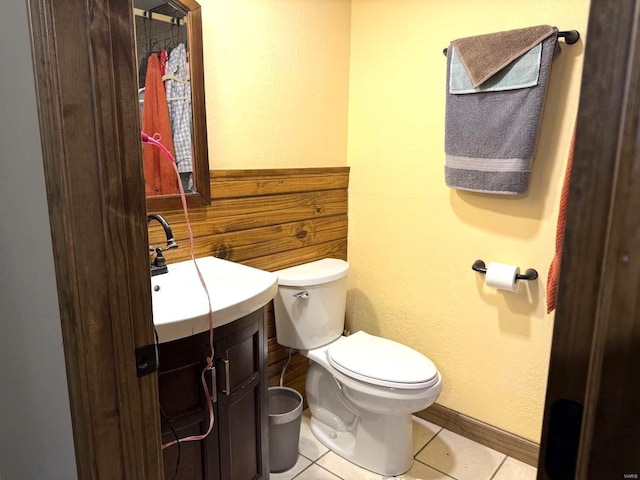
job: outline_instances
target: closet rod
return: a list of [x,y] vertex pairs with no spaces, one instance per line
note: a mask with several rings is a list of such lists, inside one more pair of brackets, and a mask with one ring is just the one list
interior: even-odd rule
[[[558,38],[563,38],[566,44],[571,45],[577,43],[580,38],[580,33],[576,30],[570,30],[568,31],[559,31],[557,35]],[[443,53],[446,57],[447,54],[447,48],[443,48]]]
[[180,18],[168,16],[168,15],[161,14],[146,10],[139,9],[134,7],[134,15],[141,17],[173,24],[180,26],[186,21]]

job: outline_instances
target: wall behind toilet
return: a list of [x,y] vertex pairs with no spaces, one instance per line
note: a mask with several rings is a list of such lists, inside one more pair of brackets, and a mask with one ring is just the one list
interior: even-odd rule
[[[557,210],[569,141],[577,108],[584,44],[563,47],[561,56],[555,59],[529,195],[515,198],[494,197],[451,191],[444,184],[444,101],[446,60],[441,51],[454,38],[546,23],[580,31],[585,39],[589,0],[542,1],[510,0],[440,2],[435,0],[237,0],[202,1],[206,93],[210,168],[221,169],[350,166],[349,207],[349,259],[351,266],[347,314],[349,328],[366,330],[409,344],[434,359],[444,376],[444,389],[438,403],[537,442],[539,438],[554,315],[545,315],[544,291],[549,263],[553,254]],[[482,285],[482,278],[469,268],[476,258],[538,268],[541,278],[516,296],[498,294]]]
[[253,0],[202,0],[204,56],[209,152],[209,162],[212,169],[317,167],[346,165],[350,24],[351,5],[348,0],[281,0],[275,1]]
[[[577,110],[584,43],[568,46],[561,40],[562,54],[554,62],[529,194],[512,198],[460,192],[446,188],[443,176],[446,59],[441,51],[454,38],[549,23],[563,29],[578,29],[585,39],[589,2],[585,0],[542,1],[510,0],[440,2],[436,1],[352,0],[348,157],[351,174],[349,205],[349,259],[352,266],[347,314],[349,329],[361,329],[403,342],[430,356],[445,378],[439,404],[534,441],[539,442],[554,315],[547,315],[544,297],[548,267],[553,255],[558,204],[569,143]],[[470,269],[476,258],[537,268],[541,279],[521,287],[519,295],[498,293],[482,284],[483,277]]]

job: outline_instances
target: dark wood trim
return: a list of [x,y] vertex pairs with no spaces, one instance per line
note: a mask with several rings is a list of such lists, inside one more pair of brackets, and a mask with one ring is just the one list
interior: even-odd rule
[[539,449],[539,445],[533,442],[443,406],[436,403],[426,409],[414,414],[419,417],[460,435],[533,466],[537,465]]
[[156,375],[137,379],[134,348],[153,342],[143,179],[136,94],[136,71],[134,55],[132,4],[116,0],[28,0],[28,4],[43,157],[70,401],[78,475],[82,479],[114,478],[131,479],[162,478]]
[[334,174],[347,174],[351,171],[349,166],[337,166],[335,167],[312,167],[290,168],[249,169],[211,169],[211,176],[212,180],[216,177],[237,177],[242,178],[250,176],[281,176],[304,175],[315,174],[319,175]]
[[204,75],[202,20],[201,7],[198,4],[197,8],[191,7],[189,35],[192,95],[193,135],[194,155],[197,159],[197,168],[194,174],[194,184],[201,198],[200,203],[193,203],[193,206],[209,205],[211,199],[210,191],[208,145],[207,136],[206,111]]
[[[640,125],[640,25],[640,2],[630,2],[626,27],[623,32],[627,47],[617,58],[618,69],[626,73],[622,103],[619,107],[620,121],[618,131],[610,132],[618,138],[615,157],[610,159],[614,176],[611,208],[609,212],[609,226],[606,238],[601,284],[594,330],[578,459],[577,478],[622,478],[640,475],[640,413],[637,399],[632,392],[640,392],[640,354],[640,333],[638,291],[640,284],[640,171],[640,153],[638,129]],[[600,18],[594,14],[594,23]]]
[[227,170],[212,170],[210,174],[212,202],[219,199],[271,195],[291,193],[312,192],[340,189],[347,190],[349,181],[349,167],[325,167],[321,168],[275,169]]
[[[599,303],[613,275],[603,271],[607,241],[607,227],[614,218],[610,214],[616,179],[617,160],[627,101],[629,80],[637,76],[637,66],[629,61],[638,42],[636,30],[638,2],[613,2],[606,0],[592,0],[589,19],[589,40],[586,47],[567,215],[564,246],[552,343],[538,474],[540,480],[573,477],[583,407],[587,400],[587,384],[596,320],[604,314]],[[622,478],[623,472],[601,476],[580,476],[575,478]]]
[[[52,59],[47,53],[54,50],[53,39],[48,33],[53,27],[53,8],[50,2],[40,2],[36,0],[28,0],[27,5],[29,17],[33,59],[36,84],[36,95],[39,108],[39,120],[52,240],[53,252],[62,251],[69,246],[65,233],[70,230],[70,218],[64,215],[63,210],[50,208],[52,204],[62,204],[64,198],[68,197],[69,188],[64,169],[64,163],[53,161],[58,153],[63,150],[62,121],[61,107],[55,102],[59,82]],[[78,439],[87,439],[93,436],[93,425],[87,421],[90,415],[88,392],[81,388],[87,382],[84,357],[79,353],[85,350],[84,337],[81,324],[75,322],[74,311],[79,309],[72,295],[79,287],[73,283],[73,273],[76,268],[75,259],[71,250],[66,262],[55,261],[55,265],[66,365],[77,467],[79,478],[95,478],[94,467],[90,461],[93,456],[94,442],[78,442]]]

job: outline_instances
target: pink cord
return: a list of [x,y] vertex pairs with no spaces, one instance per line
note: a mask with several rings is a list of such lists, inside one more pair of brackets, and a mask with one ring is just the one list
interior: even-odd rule
[[[178,443],[189,441],[197,441],[202,440],[207,437],[212,430],[214,425],[214,415],[211,396],[205,378],[205,372],[213,370],[214,349],[213,342],[213,314],[210,296],[202,274],[195,259],[194,250],[194,240],[192,231],[188,216],[188,212],[185,194],[175,160],[173,156],[169,151],[161,142],[161,137],[159,133],[151,136],[144,132],[141,132],[141,136],[142,142],[154,145],[162,151],[174,168],[178,181],[178,185],[190,241],[190,253],[201,283],[206,293],[209,306],[209,311],[208,315],[209,323],[209,332],[210,356],[206,358],[207,364],[201,374],[201,379],[209,412],[209,426],[205,434],[195,436],[191,436],[169,442],[162,445],[162,450]],[[217,388],[213,384],[211,388]]]

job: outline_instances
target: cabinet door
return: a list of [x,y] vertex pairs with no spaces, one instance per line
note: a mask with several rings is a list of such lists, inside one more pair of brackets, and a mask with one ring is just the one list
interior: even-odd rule
[[[209,425],[209,413],[201,381],[201,373],[206,364],[206,357],[211,353],[208,344],[209,337],[208,332],[159,345],[159,373],[158,378],[160,407],[165,418],[162,422],[162,444],[174,440],[174,436],[167,422],[168,420],[179,438],[200,435],[206,432]],[[220,480],[218,461],[218,434],[214,423],[214,429],[204,441],[181,442],[180,447],[179,469],[175,480]],[[178,461],[178,446],[174,445],[163,450],[164,475],[166,480],[173,479]],[[211,392],[211,379],[209,375],[207,382]]]
[[219,443],[221,479],[248,480],[268,478],[268,449],[266,395],[266,339],[264,333],[264,310],[262,309],[234,323],[243,322],[231,330],[224,331],[222,327],[214,338],[218,386],[217,421],[220,438],[224,440]]

